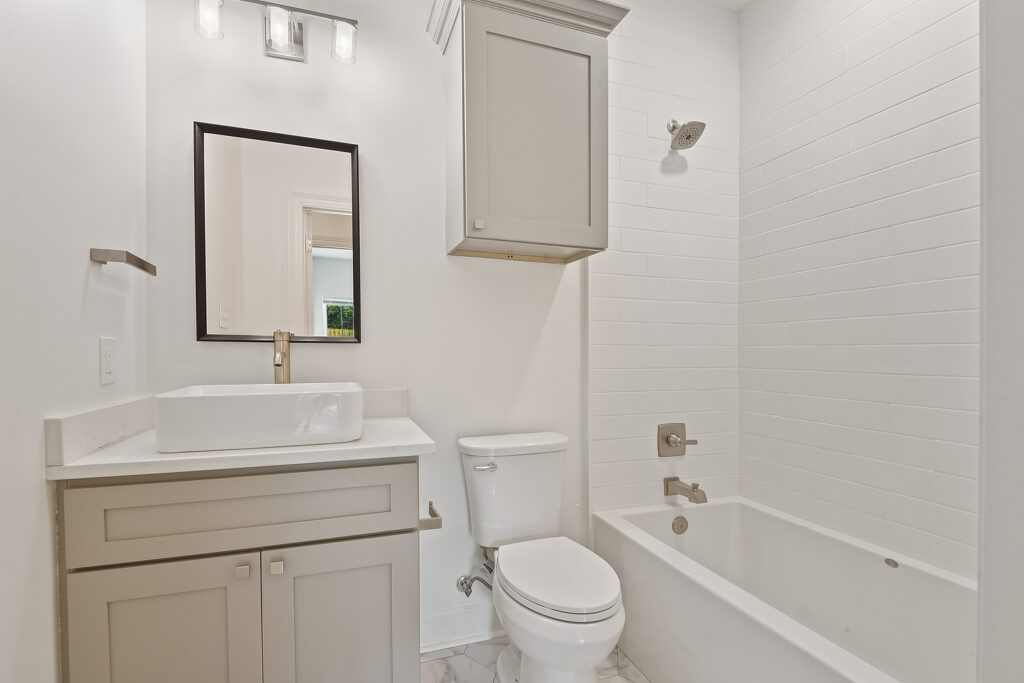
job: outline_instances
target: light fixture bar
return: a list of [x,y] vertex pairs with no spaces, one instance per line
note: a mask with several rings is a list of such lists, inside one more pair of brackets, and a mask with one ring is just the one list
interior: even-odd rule
[[277,7],[294,13],[336,21],[344,22],[358,27],[358,21],[350,18],[315,11],[276,2],[271,2],[267,0],[241,0],[239,1],[260,5],[266,7]]

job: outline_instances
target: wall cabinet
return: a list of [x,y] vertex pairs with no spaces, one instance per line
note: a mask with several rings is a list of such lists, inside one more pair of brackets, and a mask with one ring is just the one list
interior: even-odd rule
[[[195,480],[61,488],[63,550],[73,549],[80,566],[63,571],[65,683],[113,683],[121,680],[154,683],[319,683],[330,681],[410,682],[419,679],[419,602],[416,464],[406,464]],[[226,551],[241,545],[262,548],[191,559],[165,559],[172,550],[182,557],[211,552],[211,537]],[[110,556],[126,566],[81,566],[82,561],[101,563]],[[282,532],[289,543],[306,536],[309,543],[273,547]],[[337,540],[328,536],[347,532],[361,537]],[[110,546],[115,540],[133,543]]]
[[596,0],[435,0],[428,29],[445,54],[446,141],[446,206],[447,246],[449,254],[566,263],[607,248],[608,126],[607,35],[625,15],[626,9]]

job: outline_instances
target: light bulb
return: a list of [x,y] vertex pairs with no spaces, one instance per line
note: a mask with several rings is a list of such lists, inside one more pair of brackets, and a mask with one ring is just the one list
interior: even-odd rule
[[273,49],[282,52],[288,52],[291,47],[291,30],[292,16],[291,12],[282,8],[272,6],[267,8],[267,20],[269,27],[269,40]]
[[198,34],[204,37],[212,39],[223,39],[222,24],[222,10],[223,0],[195,0],[195,29]]
[[341,63],[350,64],[356,62],[356,47],[357,27],[350,23],[338,20],[333,20],[333,30],[334,36],[332,48],[332,57]]

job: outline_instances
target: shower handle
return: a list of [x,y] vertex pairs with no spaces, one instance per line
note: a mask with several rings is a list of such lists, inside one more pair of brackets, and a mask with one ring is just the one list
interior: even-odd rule
[[666,442],[670,448],[676,448],[684,444],[688,446],[691,445],[697,445],[698,441],[694,439],[687,439],[684,441],[677,433],[670,433],[666,438]]
[[657,436],[657,449],[659,457],[678,457],[686,455],[687,446],[693,446],[698,444],[697,439],[687,439],[687,432],[685,423],[665,423],[658,425]]

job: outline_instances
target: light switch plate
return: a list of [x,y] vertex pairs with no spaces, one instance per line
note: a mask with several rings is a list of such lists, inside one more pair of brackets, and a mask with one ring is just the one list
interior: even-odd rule
[[218,321],[220,329],[230,329],[232,316],[231,308],[223,302],[219,302],[219,312]]
[[99,363],[100,385],[107,385],[114,384],[116,380],[115,349],[115,339],[108,337],[99,337]]

